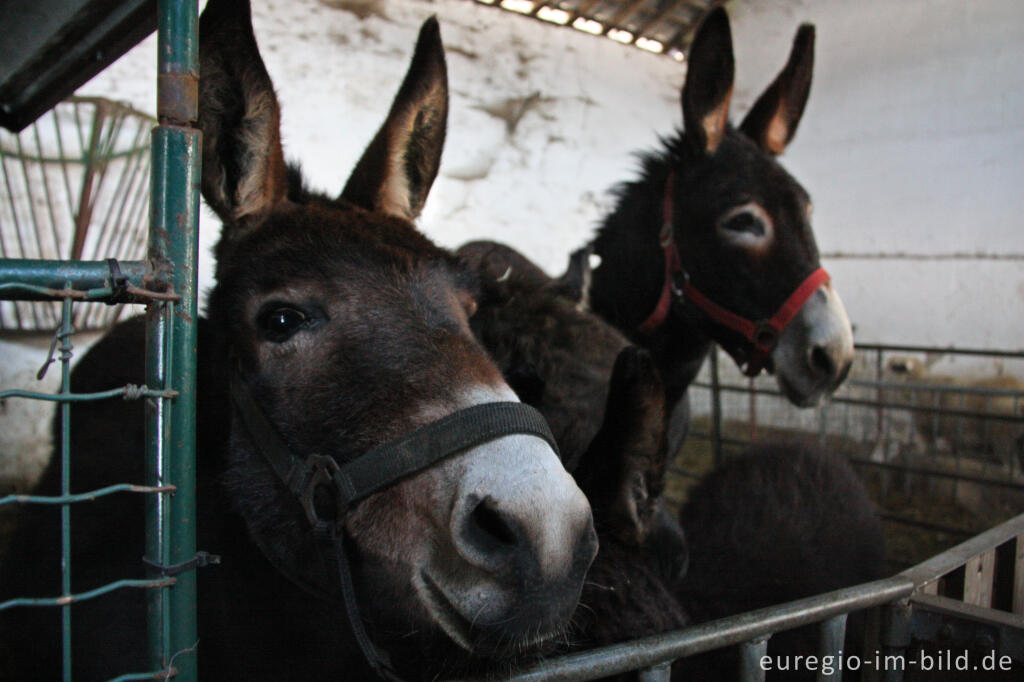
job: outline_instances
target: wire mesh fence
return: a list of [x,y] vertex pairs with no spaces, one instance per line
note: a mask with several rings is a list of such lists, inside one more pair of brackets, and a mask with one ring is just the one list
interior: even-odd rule
[[[36,262],[14,259],[0,261],[0,299],[34,299],[53,298],[61,313],[48,355],[42,363],[39,379],[56,363],[60,376],[59,388],[54,394],[22,388],[0,387],[0,401],[17,400],[51,401],[57,403],[59,432],[51,466],[58,466],[60,490],[55,494],[10,494],[0,496],[0,514],[16,506],[31,505],[60,507],[60,535],[52,541],[60,544],[60,585],[52,585],[53,593],[44,595],[20,595],[0,602],[0,612],[29,608],[55,608],[60,610],[64,679],[70,679],[73,647],[72,610],[76,605],[125,589],[166,589],[176,584],[176,579],[164,575],[143,579],[125,578],[77,591],[72,590],[72,551],[73,508],[113,495],[122,494],[173,495],[177,490],[176,485],[148,485],[141,481],[111,481],[103,487],[72,492],[71,404],[115,399],[152,401],[157,411],[166,411],[178,392],[167,388],[127,385],[96,393],[78,394],[71,392],[71,361],[74,354],[74,306],[91,301],[112,302],[131,288],[136,301],[155,303],[152,313],[160,317],[172,316],[176,297],[172,292],[143,290],[152,276],[148,262],[129,262],[113,266],[108,262],[57,263],[52,261]],[[116,679],[154,679],[155,672],[124,675]],[[154,361],[163,365],[168,349],[165,338]],[[156,435],[162,447],[170,433]],[[145,553],[146,547],[138,547],[140,555]],[[63,279],[63,287],[56,286]]]

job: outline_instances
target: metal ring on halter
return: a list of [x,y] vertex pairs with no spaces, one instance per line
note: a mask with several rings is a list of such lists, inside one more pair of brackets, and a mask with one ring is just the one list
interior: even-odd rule
[[753,344],[768,351],[772,350],[778,342],[779,334],[769,321],[763,320],[756,323],[754,334],[751,340]]

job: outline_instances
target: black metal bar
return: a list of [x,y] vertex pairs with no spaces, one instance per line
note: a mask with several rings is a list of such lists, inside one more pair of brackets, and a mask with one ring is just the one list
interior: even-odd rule
[[[1015,415],[937,407],[907,403],[882,404],[885,408],[925,414],[936,414],[1003,421],[1020,421],[1020,416]],[[1010,389],[991,389],[945,386],[946,387],[905,384],[894,384],[891,390],[904,390],[912,393],[921,392],[935,392],[991,394],[995,397],[1006,397],[1017,398],[1024,395],[1021,391]],[[768,396],[785,399],[779,391],[768,389],[747,387],[731,384],[719,385],[716,390],[715,385],[697,381],[692,383],[691,387],[702,388],[723,393],[751,394]],[[832,405],[849,405],[867,407],[878,407],[878,402],[871,400],[852,398],[840,395],[834,395],[829,399]],[[851,385],[874,386],[876,382],[857,382],[851,379]]]
[[719,378],[718,350],[713,350],[710,354],[711,392],[712,428],[711,432],[712,436],[713,463],[716,468],[723,462],[722,441],[721,390]]
[[856,342],[857,350],[874,350],[887,352],[943,353],[957,355],[992,356],[1008,358],[1019,358],[1024,359],[1024,351],[1013,351],[1000,349],[963,348],[950,346],[944,347],[936,347],[912,345],[868,343]]
[[932,642],[940,642],[944,649],[951,649],[955,646],[983,650],[999,656],[1007,656],[1018,661],[1024,661],[1024,617],[974,605],[946,597],[923,594],[912,597],[911,634],[915,639]]

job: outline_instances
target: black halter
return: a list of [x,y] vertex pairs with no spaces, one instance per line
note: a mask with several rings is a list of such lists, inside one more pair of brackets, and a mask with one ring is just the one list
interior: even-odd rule
[[[279,478],[303,507],[325,564],[339,575],[342,597],[353,633],[365,657],[377,674],[386,679],[399,680],[386,652],[376,647],[368,636],[357,605],[351,571],[344,548],[344,520],[347,513],[356,503],[410,475],[470,448],[507,435],[526,434],[542,438],[558,453],[557,445],[547,423],[537,410],[523,403],[499,402],[476,405],[454,412],[395,440],[382,444],[343,464],[328,455],[310,454],[304,459],[291,450],[251,395],[245,380],[236,369],[231,381],[231,397],[250,440]],[[333,491],[336,513],[334,519],[321,519],[317,512],[313,496],[321,485]],[[300,581],[295,581],[307,589],[316,589]]]

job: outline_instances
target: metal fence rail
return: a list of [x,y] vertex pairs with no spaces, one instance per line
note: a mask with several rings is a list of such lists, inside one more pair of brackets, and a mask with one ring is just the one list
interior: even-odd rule
[[[195,400],[197,348],[197,287],[200,132],[193,127],[197,117],[198,48],[196,0],[160,0],[158,7],[158,123],[151,136],[150,211],[147,261],[94,260],[60,261],[0,258],[0,301],[60,301],[60,318],[47,366],[56,360],[61,372],[61,389],[53,396],[23,389],[4,390],[0,397],[58,401],[63,425],[59,455],[62,470],[60,496],[11,495],[0,499],[0,506],[19,504],[59,505],[61,509],[61,593],[56,596],[24,596],[0,604],[0,610],[28,607],[59,608],[62,613],[63,680],[71,680],[73,641],[70,616],[73,603],[121,589],[142,588],[148,593],[150,671],[126,674],[114,679],[196,679],[196,597],[194,568],[168,578],[155,570],[149,580],[119,580],[83,593],[71,593],[71,507],[111,494],[143,494],[146,498],[146,558],[156,567],[183,564],[197,556],[195,546]],[[112,482],[103,488],[71,494],[69,466],[71,460],[69,411],[72,402],[109,399],[113,396],[150,401],[146,419],[146,481]],[[69,391],[75,301],[134,302],[147,304],[146,386],[124,386],[93,394],[75,395]],[[115,245],[121,241],[108,234],[106,244]]]
[[[894,485],[901,485],[908,498],[912,489],[922,489],[931,498],[963,502],[968,497],[1008,500],[1007,506],[1019,508],[1024,501],[1024,352],[989,349],[962,349],[902,345],[860,344],[850,377],[828,402],[814,410],[793,410],[768,377],[749,380],[715,352],[689,392],[693,414],[708,416],[695,421],[687,442],[710,442],[713,465],[760,438],[812,439],[846,456],[861,469],[878,473],[884,497]],[[959,527],[943,519],[925,519],[884,512],[887,521],[967,537],[979,529]],[[918,374],[896,374],[890,366],[910,360],[925,368]],[[698,477],[704,470],[676,466],[676,475]],[[927,370],[928,362],[957,371],[959,375]]]
[[[638,670],[642,681],[668,680],[673,660],[728,646],[741,645],[739,679],[748,682],[765,679],[764,659],[768,638],[776,632],[819,622],[818,668],[826,656],[853,666],[870,658],[873,666],[863,668],[866,676],[899,682],[907,670],[907,649],[917,642],[942,642],[938,634],[957,631],[965,641],[977,641],[981,636],[996,658],[1009,657],[1017,666],[1024,665],[1024,513],[937,556],[892,577],[637,640],[552,659],[520,671],[509,679],[519,682],[588,680]],[[1000,546],[1012,547],[1013,609],[1010,613],[990,608],[994,571],[970,570],[972,566],[991,561]],[[873,608],[882,625],[873,636],[866,639],[866,651],[854,654],[841,652],[847,613]],[[964,584],[959,593],[944,581],[966,567]],[[835,663],[828,674],[819,671],[818,679],[842,680],[843,664]]]

